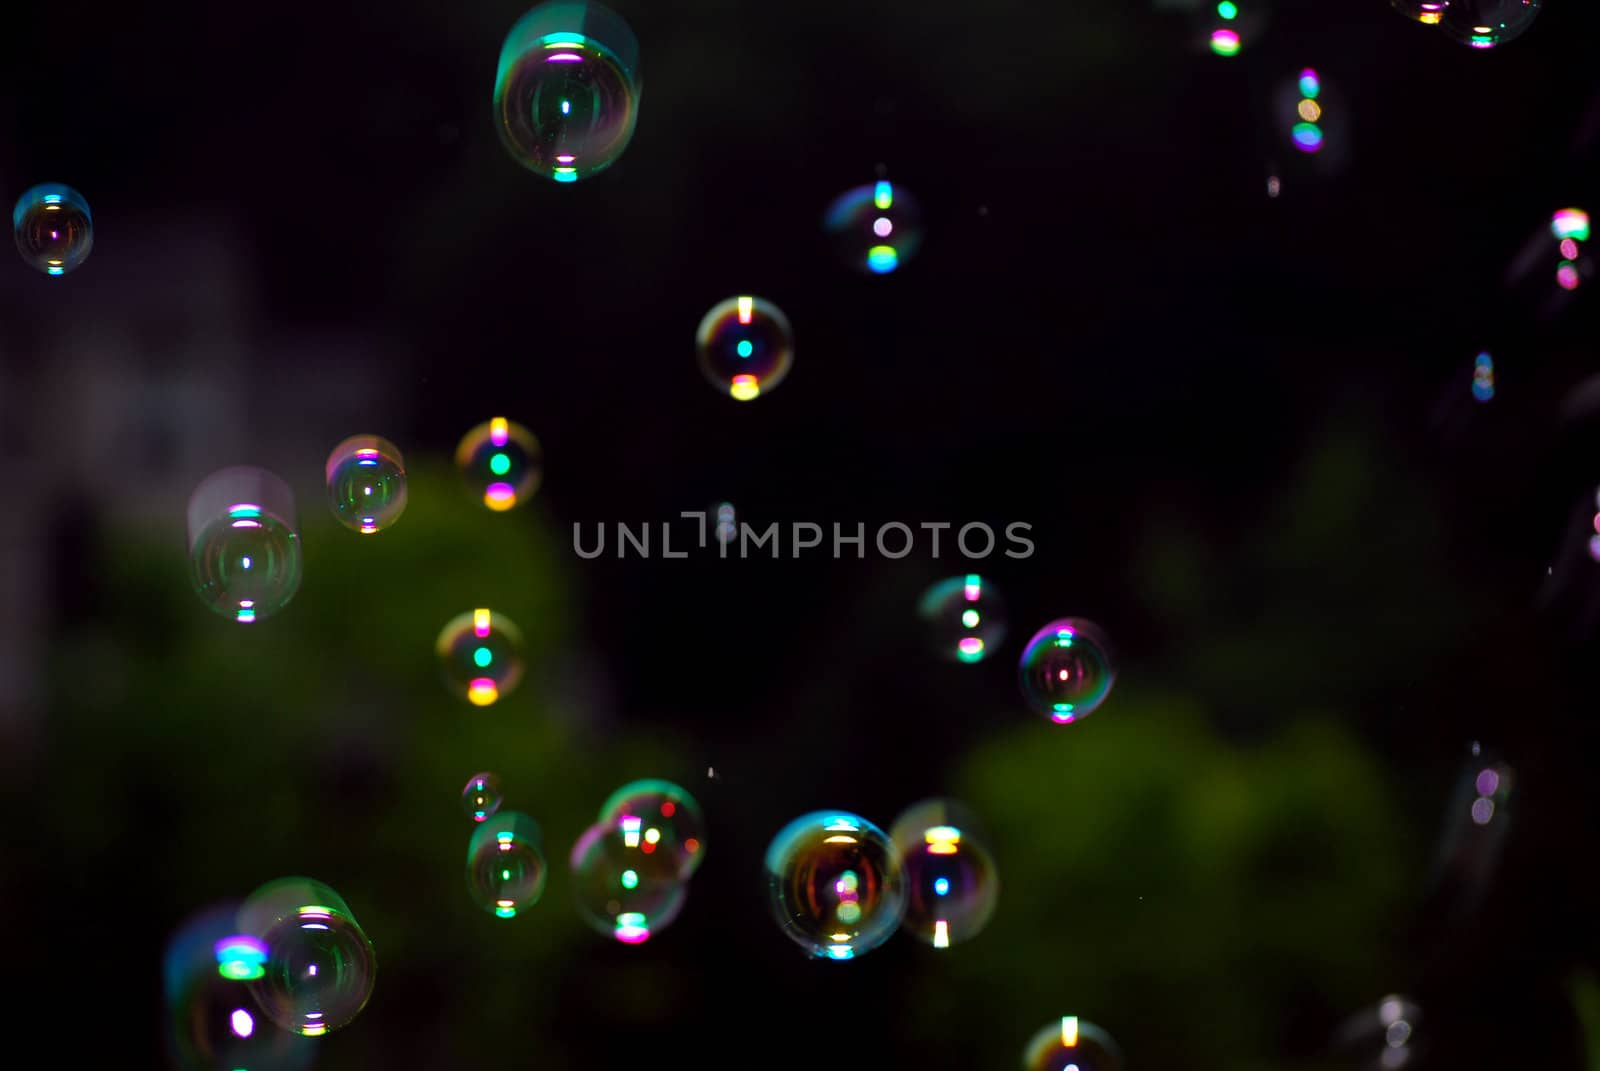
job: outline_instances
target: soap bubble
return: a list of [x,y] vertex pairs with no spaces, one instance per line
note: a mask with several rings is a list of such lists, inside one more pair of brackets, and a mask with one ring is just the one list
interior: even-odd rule
[[714,387],[740,401],[751,400],[774,389],[786,375],[793,359],[794,341],[790,324],[780,309],[763,299],[749,296],[730,297],[712,307],[704,316],[697,331],[696,345],[701,370]]
[[436,651],[447,686],[475,706],[487,706],[510,694],[520,682],[523,671],[521,631],[508,617],[480,607],[453,618],[442,628],[436,641]]
[[1491,400],[1495,394],[1493,358],[1491,354],[1486,351],[1481,353],[1475,358],[1472,387],[1472,394],[1475,400],[1481,403]]
[[491,772],[480,772],[469,779],[462,791],[462,799],[463,807],[469,818],[481,823],[497,812],[503,800],[503,793],[499,777]]
[[994,864],[974,819],[962,806],[943,799],[929,799],[907,809],[893,824],[889,834],[902,860],[908,898],[902,929],[940,950],[976,936],[990,921],[998,901],[999,881]]
[[645,843],[626,820],[602,821],[588,828],[575,842],[570,858],[579,915],[597,932],[626,944],[640,944],[666,927],[679,915],[687,897],[687,882],[679,878],[665,853],[653,856],[644,852]]
[[16,202],[13,215],[14,235],[17,247],[25,263],[52,276],[59,276],[76,268],[88,257],[93,245],[93,226],[89,206],[83,196],[71,187],[55,183],[45,183],[26,190]]
[[1475,49],[1490,49],[1512,41],[1527,31],[1539,13],[1542,0],[1449,0],[1443,11],[1439,25],[1448,36]]
[[1190,16],[1198,48],[1227,59],[1236,56],[1259,39],[1267,20],[1267,0],[1200,0]]
[[998,649],[1006,636],[1007,620],[1004,602],[995,586],[975,573],[944,580],[931,586],[920,599],[918,610],[933,649],[944,658],[963,663],[976,663]]
[[615,791],[602,806],[598,818],[599,823],[617,826],[623,833],[626,848],[636,848],[644,855],[657,857],[663,870],[674,878],[688,879],[705,859],[706,823],[698,803],[684,788],[666,780],[648,779],[631,782]]
[[363,534],[371,534],[391,526],[405,509],[407,498],[406,474],[401,453],[391,442],[374,435],[355,435],[344,440],[331,451],[325,466],[325,475],[332,511],[342,525]]
[[1445,8],[1449,6],[1450,0],[1391,0],[1392,7],[1406,17],[1427,25],[1439,25]]
[[1111,690],[1115,677],[1110,646],[1100,629],[1092,622],[1078,618],[1064,618],[1052,622],[1037,632],[1022,652],[1019,675],[1023,695],[1031,707],[1059,724],[1068,724],[1086,717],[1099,707]]
[[765,860],[772,910],[783,933],[813,956],[842,960],[857,958],[882,944],[902,922],[907,896],[901,860],[890,839],[881,829],[862,817],[842,811],[816,811],[797,818],[782,829],[767,848]]
[[1416,1065],[1423,1051],[1417,1030],[1422,1018],[1422,1010],[1416,1003],[1401,995],[1391,995],[1382,999],[1376,1006],[1363,1009],[1344,1023],[1337,1032],[1334,1041],[1335,1052],[1348,1066],[1366,1071],[1387,1071]]
[[715,510],[715,536],[720,546],[725,547],[737,536],[738,530],[735,509],[731,503],[724,502],[718,505]]
[[1122,1071],[1123,1059],[1120,1049],[1108,1033],[1094,1024],[1073,1016],[1065,1016],[1041,1029],[1030,1042],[1024,1053],[1023,1064],[1025,1071]]
[[844,263],[859,271],[874,274],[886,274],[894,271],[917,251],[923,236],[921,211],[915,200],[902,188],[880,178],[877,182],[848,190],[832,201],[824,213],[824,226]]
[[326,884],[298,876],[268,883],[248,897],[238,912],[238,932],[261,941],[266,951],[262,977],[248,983],[259,1010],[280,1027],[312,1038],[346,1026],[366,1006],[374,988],[376,961],[373,946],[343,899]]
[[481,494],[484,505],[495,512],[503,512],[530,498],[538,489],[542,481],[542,452],[539,442],[525,427],[502,417],[496,417],[467,431],[457,447],[456,461],[475,495]]
[[201,600],[216,613],[245,624],[264,619],[282,609],[294,596],[301,582],[302,560],[292,491],[280,478],[260,468],[235,467],[217,471],[199,484],[190,499],[187,515],[191,585]]
[[538,903],[546,885],[548,869],[543,850],[542,832],[535,821],[521,812],[504,811],[487,818],[474,831],[469,841],[466,864],[466,877],[469,893],[477,905],[501,918],[510,919]]
[[622,155],[634,132],[640,95],[639,48],[635,36],[621,17],[596,3],[555,0],[530,9],[510,30],[501,50],[494,94],[494,109],[501,141],[512,157],[528,169],[561,183],[571,183],[605,169]]

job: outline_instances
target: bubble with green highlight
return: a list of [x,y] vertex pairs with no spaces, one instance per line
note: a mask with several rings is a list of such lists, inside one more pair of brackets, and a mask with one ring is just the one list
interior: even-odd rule
[[994,584],[977,574],[966,574],[943,580],[929,587],[918,602],[918,614],[930,648],[942,658],[964,664],[976,663],[988,657],[1003,643],[1007,633],[1007,616],[1004,602]]
[[864,817],[845,811],[816,811],[797,818],[781,829],[766,849],[765,864],[770,908],[782,932],[811,956],[836,960],[852,960],[882,945],[900,925],[908,901],[901,858],[889,836]]
[[569,859],[574,885],[576,907],[581,918],[599,934],[624,944],[640,944],[662,931],[678,917],[687,899],[688,884],[677,873],[667,853],[646,853],[640,830],[622,818],[594,823],[576,840]]
[[407,499],[407,483],[403,457],[395,445],[380,436],[364,434],[348,437],[332,449],[325,464],[325,480],[332,512],[341,525],[362,534],[373,534],[391,526],[404,511]]
[[200,599],[212,612],[247,625],[282,611],[298,590],[302,574],[302,557],[293,495],[286,483],[267,470],[250,467],[235,467],[217,471],[200,483],[191,497],[187,513],[191,586]]
[[1022,1062],[1023,1071],[1122,1071],[1124,1065],[1121,1051],[1114,1039],[1103,1029],[1092,1023],[1074,1016],[1065,1016],[1041,1028],[1030,1041],[1024,1050]]
[[842,262],[856,271],[877,276],[892,273],[913,256],[921,246],[924,235],[921,210],[917,201],[902,187],[883,178],[873,183],[859,186],[845,192],[831,202],[824,214],[824,227]]
[[523,677],[523,635],[517,625],[504,615],[485,608],[478,608],[459,615],[447,622],[436,637],[435,648],[442,679],[450,691],[478,707],[489,706],[513,692]]
[[538,904],[546,885],[548,873],[541,829],[532,818],[518,811],[502,811],[485,819],[473,833],[469,841],[466,864],[466,880],[471,899],[481,908],[499,918],[510,919]]
[[1081,618],[1063,618],[1046,625],[1035,634],[1022,653],[1019,666],[1019,677],[1022,693],[1029,706],[1058,724],[1071,724],[1093,713],[1104,701],[1110,692],[1116,676],[1111,647],[1102,630],[1092,622]]
[[463,808],[469,818],[480,823],[494,815],[499,809],[503,801],[503,792],[500,779],[495,773],[484,771],[473,775],[463,787],[461,799]]
[[633,781],[616,790],[601,807],[597,822],[622,829],[626,847],[636,848],[647,860],[647,869],[660,871],[669,877],[687,879],[698,869],[706,855],[706,822],[699,804],[687,790],[672,782],[658,779]]
[[13,215],[14,236],[17,249],[26,263],[49,276],[61,276],[81,265],[91,252],[93,245],[93,224],[88,202],[76,189],[59,183],[44,183],[26,190],[15,203]]
[[526,501],[534,495],[542,483],[543,462],[541,445],[535,436],[522,425],[502,417],[495,417],[470,429],[458,443],[455,460],[474,497],[480,498],[484,506],[494,512],[505,512]]
[[701,320],[696,335],[696,350],[700,370],[715,389],[739,401],[748,401],[769,393],[779,385],[788,373],[794,356],[794,335],[788,319],[776,305],[759,297],[742,295],[725,299],[710,309]]
[[1528,31],[1541,10],[1541,0],[1449,0],[1442,12],[1439,25],[1446,35],[1457,42],[1478,50],[1486,50],[1498,47],[1518,38]]
[[997,871],[980,824],[963,805],[946,799],[928,799],[906,809],[891,826],[890,837],[902,860],[907,891],[907,906],[901,929],[936,949],[945,949],[973,938],[985,928],[996,910],[1000,885]]
[[309,1037],[318,1037],[348,1025],[369,1002],[375,985],[376,958],[372,943],[341,896],[326,884],[303,876],[272,881],[255,891],[240,907],[236,921],[239,933],[259,940],[267,949],[261,977],[247,984],[259,1010],[279,1028]]

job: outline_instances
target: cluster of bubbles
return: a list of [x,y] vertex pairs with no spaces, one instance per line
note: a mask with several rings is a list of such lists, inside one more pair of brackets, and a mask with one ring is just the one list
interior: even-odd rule
[[1334,1038],[1335,1054],[1350,1066],[1377,1071],[1391,1071],[1412,1065],[1422,1054],[1423,1046],[1419,1043],[1417,1030],[1423,1012],[1415,1002],[1402,995],[1390,995],[1355,1014],[1340,1027]]
[[1525,33],[1538,15],[1543,0],[1391,0],[1393,7],[1403,15],[1425,25],[1437,26],[1452,39],[1475,49],[1490,49],[1511,41]]
[[682,787],[668,780],[648,779],[628,783],[612,793],[602,805],[596,821],[578,837],[569,856],[579,915],[599,934],[624,944],[640,944],[664,929],[680,915],[687,898],[689,881],[704,860],[706,848],[706,822],[698,802]]
[[1492,355],[1485,351],[1478,354],[1474,362],[1472,389],[1472,397],[1480,403],[1487,402],[1493,398],[1495,393],[1494,378],[1494,366]]
[[1102,1028],[1075,1016],[1063,1016],[1060,1021],[1047,1024],[1036,1033],[1024,1050],[1023,1063],[1024,1071],[1121,1071],[1123,1064],[1122,1054],[1114,1039]]

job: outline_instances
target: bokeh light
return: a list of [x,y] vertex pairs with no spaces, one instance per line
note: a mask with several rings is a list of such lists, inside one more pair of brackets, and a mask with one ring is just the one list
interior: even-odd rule
[[622,830],[625,847],[655,859],[656,866],[672,877],[687,879],[699,868],[706,855],[706,822],[699,804],[687,790],[672,782],[658,779],[646,779],[628,783],[614,792],[601,807],[596,821]]
[[1503,45],[1521,36],[1531,27],[1541,8],[1542,0],[1447,0],[1438,25],[1450,38],[1475,49],[1484,50]]
[[455,455],[457,464],[472,491],[490,511],[504,512],[525,501],[536,493],[542,482],[542,448],[532,433],[522,425],[502,417],[495,417],[468,431],[459,442]]
[[1491,400],[1495,395],[1494,372],[1494,364],[1492,356],[1488,351],[1479,353],[1474,362],[1472,393],[1475,400],[1481,403]]
[[1123,1055],[1116,1043],[1106,1031],[1092,1023],[1074,1016],[1064,1016],[1059,1020],[1046,1025],[1037,1032],[1024,1050],[1023,1061],[1024,1071],[1122,1071]]
[[293,495],[286,483],[266,470],[250,467],[233,467],[213,473],[197,486],[190,499],[187,514],[191,586],[202,602],[217,614],[241,623],[252,623],[275,614],[286,606],[299,589],[302,573],[302,555]]
[[80,266],[90,253],[93,245],[93,222],[88,203],[76,189],[57,183],[46,183],[27,189],[14,205],[13,222],[15,243],[24,262],[50,276],[60,276]]
[[1406,17],[1426,25],[1438,25],[1442,19],[1444,10],[1449,4],[1449,0],[1390,0],[1394,9]]
[[767,848],[765,863],[772,911],[783,933],[813,957],[843,960],[857,958],[882,944],[899,926],[905,910],[907,896],[901,859],[887,834],[863,817],[843,811],[816,811],[797,818],[780,830]]
[[1341,1025],[1334,1038],[1334,1050],[1349,1066],[1383,1071],[1416,1066],[1425,1050],[1417,1029],[1422,1021],[1422,1009],[1413,1000],[1401,995],[1388,995],[1375,1005],[1358,1012]]
[[965,806],[943,799],[929,799],[909,807],[891,826],[890,837],[902,861],[908,900],[901,929],[938,950],[974,938],[986,926],[996,910],[1000,886],[998,874],[984,834]]
[[469,818],[480,823],[492,816],[498,811],[503,801],[503,791],[500,778],[494,773],[485,771],[473,775],[466,783],[462,790],[461,798],[463,809]]
[[387,440],[375,435],[354,435],[340,442],[330,453],[325,465],[325,479],[332,513],[343,526],[363,534],[372,534],[391,526],[399,517],[406,507],[407,487],[403,457],[397,447]]
[[1029,706],[1060,724],[1071,724],[1094,712],[1109,694],[1116,677],[1111,647],[1102,630],[1092,622],[1079,618],[1063,618],[1046,625],[1035,634],[1022,653],[1019,669],[1021,689]]
[[544,891],[548,874],[541,829],[532,818],[518,811],[502,811],[484,819],[469,839],[466,861],[466,882],[471,899],[481,908],[499,918],[510,919],[537,904]]
[[506,616],[483,607],[453,617],[441,630],[436,640],[435,649],[447,687],[473,705],[482,707],[491,705],[515,690],[523,675],[523,638],[521,630]]
[[377,962],[371,942],[341,896],[325,883],[296,876],[267,883],[252,893],[238,910],[238,932],[257,938],[268,949],[262,977],[248,984],[259,1009],[278,1027],[310,1037],[320,1036],[349,1024],[365,1006],[373,993]]
[[929,587],[918,602],[918,614],[926,632],[930,648],[946,660],[969,664],[981,661],[1000,647],[1007,635],[1007,618],[1005,604],[994,584],[975,573],[948,578]]
[[626,816],[593,824],[576,840],[570,856],[577,909],[581,918],[599,934],[625,944],[639,944],[662,931],[677,918],[686,901],[688,888],[665,853],[646,853],[639,821]]
[[794,340],[789,321],[778,307],[759,297],[736,295],[712,307],[701,320],[696,335],[696,350],[700,368],[713,387],[739,401],[748,401],[774,390],[788,373],[794,355]]
[[854,270],[880,275],[893,272],[916,252],[923,239],[922,213],[915,199],[901,187],[885,179],[880,179],[874,183],[853,188],[832,201],[824,213],[824,227],[842,261]]

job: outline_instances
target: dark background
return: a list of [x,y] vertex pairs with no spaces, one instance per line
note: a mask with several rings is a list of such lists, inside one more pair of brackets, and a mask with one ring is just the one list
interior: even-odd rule
[[[519,4],[315,4],[31,5],[12,14],[2,49],[0,195],[63,180],[90,199],[97,246],[62,280],[0,263],[0,779],[0,917],[20,1044],[161,1066],[163,943],[187,916],[283,874],[309,873],[340,889],[378,947],[373,1003],[348,1029],[317,1043],[320,1067],[815,1066],[1013,1067],[1032,1032],[1064,1013],[1106,1026],[1138,1069],[1317,1067],[1338,1024],[1391,991],[1419,999],[1434,1066],[1595,1067],[1595,971],[1593,643],[1600,573],[1584,549],[1599,478],[1592,285],[1557,303],[1553,253],[1525,280],[1507,273],[1556,208],[1596,201],[1600,9],[1553,0],[1524,39],[1477,54],[1370,1],[1278,4],[1262,35],[1229,61],[1200,50],[1184,13],[1087,3],[616,4],[641,38],[644,94],[634,143],[611,170],[564,188],[522,171],[500,149],[489,117],[495,58]],[[759,863],[770,835],[804,810],[849,807],[881,823],[933,793],[960,796],[988,823],[1004,887],[991,929],[945,954],[900,937],[857,963],[807,962],[769,920]],[[710,851],[681,920],[642,948],[617,948],[584,930],[569,905],[565,852],[612,787],[649,774],[681,780],[707,807]],[[1030,560],[903,559],[579,560],[571,526],[665,521],[724,499],[749,523],[1029,522],[1037,549]],[[273,467],[299,494],[307,580],[285,612],[246,630],[209,615],[186,589],[182,507],[201,477],[238,462]],[[459,784],[483,767],[544,825],[554,874],[541,907],[508,924],[478,912],[464,895]],[[1014,660],[1034,628],[1067,613],[1094,617],[1116,640],[1121,678],[1100,714],[1061,730],[1020,707]],[[781,388],[745,406],[712,392],[695,369],[691,336],[705,308],[739,291],[773,299],[796,325],[797,362]],[[826,202],[880,167],[925,206],[926,245],[893,276],[862,278],[840,267],[818,226]],[[484,712],[440,689],[428,648],[443,621],[486,600],[524,626],[530,670],[520,692]],[[355,431],[387,435],[407,453],[413,501],[395,529],[364,541],[332,524],[317,484],[326,450]],[[473,506],[447,462],[460,433],[495,414],[525,422],[544,443],[547,480],[530,506],[500,517]],[[977,568],[1010,604],[1011,639],[989,662],[956,668],[930,656],[912,610],[927,584]],[[1518,769],[1508,833],[1480,882],[1439,863],[1442,839],[1465,828],[1450,796],[1475,739]],[[1308,64],[1322,75],[1330,141],[1323,172],[1290,149],[1275,95]],[[1497,396],[1471,401],[1472,357],[1494,352]]]

